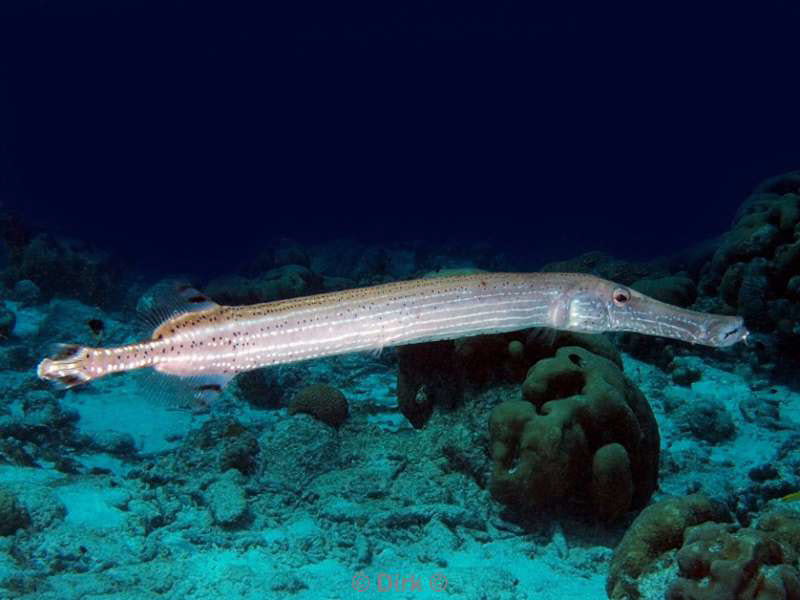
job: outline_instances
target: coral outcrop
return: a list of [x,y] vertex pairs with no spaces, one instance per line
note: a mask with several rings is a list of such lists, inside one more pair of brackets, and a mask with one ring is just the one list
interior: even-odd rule
[[680,498],[668,498],[647,507],[635,519],[616,548],[613,555],[606,587],[607,594],[611,600],[635,600],[641,597],[638,585],[640,579],[649,569],[654,568],[656,562],[664,553],[679,548],[683,541],[683,534],[687,527],[715,520],[723,520],[725,515],[723,508],[699,493]]
[[436,406],[451,408],[459,404],[467,387],[480,387],[495,383],[523,383],[529,367],[542,358],[552,357],[561,346],[579,346],[608,359],[621,368],[622,362],[618,351],[606,336],[538,329],[532,329],[512,333],[477,336],[458,340],[401,346],[397,349],[398,367],[397,395],[400,410],[415,428],[424,427]]
[[615,363],[579,347],[567,346],[559,349],[553,357],[539,361],[531,368],[523,385],[523,400],[506,401],[495,408],[490,416],[490,432],[494,465],[490,487],[494,497],[504,503],[523,508],[550,506],[568,500],[588,502],[602,519],[613,520],[631,508],[643,506],[656,488],[659,451],[658,427],[651,409],[641,391],[627,379]]
[[648,277],[637,280],[630,286],[636,290],[646,295],[666,303],[682,307],[689,307],[697,300],[697,287],[694,281],[685,273],[679,273],[674,275],[659,277]]
[[341,391],[334,387],[326,384],[315,384],[306,387],[299,391],[290,402],[288,409],[289,414],[305,413],[326,424],[337,428],[347,419],[349,412],[347,399]]
[[175,459],[184,472],[194,472],[200,469],[222,473],[235,469],[244,475],[252,475],[257,468],[260,449],[259,442],[250,429],[232,417],[207,420],[201,428],[189,432],[184,443],[177,453]]
[[8,339],[12,334],[16,321],[16,317],[14,313],[6,308],[5,304],[0,300],[0,341]]
[[771,533],[757,529],[738,528],[723,524],[710,522],[688,528],[685,533],[683,545],[676,555],[679,576],[667,589],[666,600],[715,600],[721,598],[736,600],[772,600],[779,597],[788,600],[800,600],[800,573],[797,568],[797,553],[790,545],[780,543]]
[[17,530],[28,526],[30,522],[29,516],[26,510],[20,503],[16,496],[10,490],[6,489],[0,488],[0,536],[6,536],[15,533]]
[[771,600],[777,598],[792,600],[800,599],[800,571],[798,567],[798,552],[800,548],[800,513],[786,510],[774,510],[763,516],[755,527],[742,527],[726,523],[728,515],[722,506],[699,494],[679,498],[669,498],[646,508],[631,525],[613,554],[607,586],[607,594],[612,600],[641,598],[648,575],[661,571],[675,574],[667,589],[667,600]]
[[617,259],[601,252],[595,251],[586,253],[567,260],[550,263],[544,266],[541,270],[547,272],[571,272],[590,273],[626,285],[630,285],[636,281],[646,277],[652,277],[666,273],[654,273],[653,266],[645,263],[639,263]]
[[70,298],[76,298],[87,303],[104,306],[110,306],[121,298],[124,292],[124,286],[120,286],[119,266],[114,264],[107,254],[92,250],[78,243],[40,234],[14,249],[8,267],[2,273],[2,280],[10,287],[15,287],[19,282],[27,280],[33,282],[40,292],[43,300],[48,300],[58,295]]
[[800,281],[796,278],[800,269],[800,171],[770,179],[761,184],[739,209],[732,228],[723,236],[715,253],[702,271],[700,290],[704,293],[718,298],[729,312],[735,312],[743,316],[749,328],[766,333],[775,333],[787,340],[797,341],[800,331],[796,324],[800,318]]
[[249,278],[241,276],[230,276],[213,280],[204,288],[204,292],[215,301],[221,304],[236,305],[242,305],[291,298],[308,295],[322,291],[322,278],[307,267],[299,265],[285,265],[266,272],[255,278]]
[[284,396],[284,389],[279,385],[274,369],[262,368],[240,373],[234,380],[240,394],[252,407],[263,409],[275,409],[280,407]]

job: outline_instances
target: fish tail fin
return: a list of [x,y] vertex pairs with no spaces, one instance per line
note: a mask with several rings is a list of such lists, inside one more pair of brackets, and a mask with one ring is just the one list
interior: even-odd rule
[[76,387],[97,377],[91,375],[88,364],[92,349],[87,347],[74,344],[59,344],[51,345],[50,355],[39,363],[37,370],[37,375],[44,380],[52,381],[63,389]]

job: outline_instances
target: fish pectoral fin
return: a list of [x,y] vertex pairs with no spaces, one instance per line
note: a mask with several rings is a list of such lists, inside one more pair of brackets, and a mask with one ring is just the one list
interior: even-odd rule
[[219,374],[184,376],[178,376],[161,373],[155,370],[150,370],[144,377],[142,384],[149,399],[162,403],[179,410],[190,410],[194,412],[207,412],[211,405],[217,401],[224,391],[226,386],[234,376],[233,374]]

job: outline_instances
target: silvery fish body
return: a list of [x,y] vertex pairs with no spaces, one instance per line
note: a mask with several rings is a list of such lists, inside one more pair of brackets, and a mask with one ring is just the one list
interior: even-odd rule
[[157,327],[149,340],[108,349],[65,345],[56,356],[44,359],[38,366],[38,376],[70,387],[114,373],[149,367],[161,373],[183,377],[199,377],[211,382],[202,385],[220,388],[237,373],[262,367],[351,352],[376,351],[385,347],[540,327],[591,333],[625,331],[661,336],[709,346],[726,347],[748,337],[740,317],[701,313],[669,305],[643,295],[622,285],[592,275],[567,273],[486,273],[412,280],[245,306],[220,306],[193,290],[190,294],[191,309],[169,318]]

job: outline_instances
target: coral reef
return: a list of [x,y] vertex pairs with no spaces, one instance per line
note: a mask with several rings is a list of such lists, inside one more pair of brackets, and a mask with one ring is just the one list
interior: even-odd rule
[[217,303],[230,305],[243,305],[308,295],[322,291],[322,278],[307,267],[299,265],[285,265],[263,273],[256,277],[231,276],[214,279],[203,289],[205,293]]
[[682,357],[676,357],[668,366],[668,370],[670,374],[672,381],[677,384],[682,386],[689,387],[694,383],[702,379],[702,368],[696,364],[692,364]]
[[246,263],[242,274],[252,277],[257,277],[261,274],[276,268],[291,265],[297,265],[307,268],[311,268],[311,259],[307,249],[297,242],[288,238],[281,238],[268,243],[256,253],[254,257]]
[[57,295],[81,300],[88,303],[104,306],[110,306],[121,299],[125,288],[119,285],[121,279],[119,266],[115,264],[107,254],[94,250],[72,241],[57,239],[41,233],[14,250],[8,267],[1,274],[2,280],[7,286],[15,288],[19,282],[27,280],[33,282],[40,292],[42,299],[48,300]]
[[397,387],[398,407],[414,428],[422,428],[430,417],[436,405],[451,408],[459,401],[463,393],[464,379],[463,370],[456,360],[453,342],[446,341],[433,343],[404,346],[397,349],[398,366]]
[[[64,448],[76,448],[95,445],[91,438],[79,435],[75,428],[79,416],[72,411],[63,409],[53,394],[46,390],[32,390],[18,402],[18,407],[13,413],[0,416],[0,458],[11,464],[34,466],[38,460],[53,461],[57,469],[71,469],[69,457],[65,455]],[[6,396],[6,401],[12,399]]]
[[[800,521],[792,511],[762,513],[774,500],[800,488],[796,394],[737,362],[756,345],[717,353],[652,338],[585,335],[539,329],[397,348],[379,355],[356,354],[240,374],[207,415],[172,410],[143,395],[137,375],[104,378],[91,387],[56,392],[37,381],[31,367],[49,341],[96,342],[87,320],[103,320],[103,342],[131,340],[137,333],[118,313],[55,296],[34,280],[8,278],[3,302],[16,321],[12,337],[0,343],[4,383],[0,413],[0,470],[11,496],[0,492],[0,506],[25,527],[0,537],[0,591],[10,597],[62,600],[92,596],[119,597],[133,589],[154,597],[262,597],[271,593],[316,599],[322,580],[333,594],[349,593],[354,572],[442,572],[452,579],[449,592],[468,599],[496,598],[600,597],[607,578],[611,598],[690,598],[794,598]],[[420,267],[504,264],[500,256],[460,259],[421,246],[399,249],[343,244],[334,252],[282,241],[263,254],[237,280],[219,281],[219,300],[235,304],[418,275]],[[707,310],[741,298],[737,270],[774,282],[774,255],[757,256],[730,272],[722,289],[696,291],[701,264],[713,255],[707,250],[653,268],[591,253],[568,264],[622,281],[665,301]],[[657,485],[675,497],[643,509],[611,557],[611,548]],[[800,274],[787,278],[786,299],[800,300]],[[326,381],[331,388],[316,394],[305,389],[310,381]],[[10,257],[23,257],[31,239],[22,238]],[[765,194],[795,193],[779,186]],[[738,526],[720,523],[734,514]]]
[[733,600],[770,600],[777,598],[800,600],[800,573],[797,569],[797,555],[794,549],[779,542],[767,532],[756,529],[739,529],[719,523],[709,522],[687,528],[684,534],[683,545],[677,553],[678,577],[667,589],[666,600],[715,600],[721,598],[729,598]]
[[568,260],[553,262],[543,266],[541,270],[548,272],[573,272],[590,273],[626,285],[630,285],[645,278],[652,278],[669,275],[666,271],[658,272],[650,265],[617,259],[601,252],[588,252]]
[[307,484],[323,473],[336,473],[340,458],[340,442],[337,432],[331,427],[307,415],[301,414],[294,418],[281,421],[276,424],[273,430],[261,434],[257,441],[262,455],[268,460],[270,481],[286,486],[294,490],[302,490]]
[[611,600],[635,600],[642,597],[638,586],[641,577],[649,570],[654,568],[657,560],[665,553],[681,547],[684,532],[688,527],[710,521],[724,520],[725,510],[704,495],[696,494],[680,498],[667,498],[649,506],[642,511],[630,526],[614,551],[610,566],[606,589],[608,595]]
[[504,503],[525,508],[548,506],[567,500],[589,501],[599,517],[605,520],[613,520],[631,508],[643,506],[656,488],[659,451],[658,427],[651,409],[641,392],[625,376],[615,363],[579,347],[566,346],[559,349],[553,357],[539,361],[531,368],[523,385],[524,401],[507,401],[494,408],[490,420],[490,431],[494,464],[490,488],[494,497]]
[[517,332],[478,336],[456,340],[397,347],[398,370],[397,385],[398,406],[403,414],[415,428],[423,427],[437,406],[449,409],[459,405],[468,387],[478,388],[500,383],[522,383],[530,366],[543,358],[552,357],[561,346],[580,346],[621,366],[622,362],[619,352],[606,336],[538,329]]
[[30,518],[28,512],[20,503],[16,495],[7,489],[0,488],[0,536],[7,536],[13,534],[19,529],[27,527],[30,523]]
[[12,334],[16,321],[16,315],[11,311],[7,309],[4,303],[0,302],[0,341],[8,339]]
[[274,370],[266,369],[257,369],[239,374],[234,380],[241,396],[253,407],[264,409],[275,409],[281,405],[284,395],[284,389],[278,383]]
[[711,444],[719,444],[734,438],[736,434],[736,429],[733,421],[724,404],[717,400],[709,398],[701,398],[685,404],[676,411],[675,420],[679,430]]
[[11,291],[10,298],[21,303],[25,306],[29,306],[34,304],[40,300],[41,294],[39,286],[29,279],[24,279],[16,282]]
[[207,488],[205,496],[210,511],[216,523],[224,527],[231,527],[242,522],[246,515],[248,508],[245,491],[241,483],[242,476],[238,471],[231,469]]
[[188,472],[199,469],[220,473],[235,469],[245,475],[255,473],[261,448],[255,435],[244,425],[233,417],[227,417],[209,420],[200,428],[189,433],[174,459]]
[[349,412],[347,399],[341,391],[334,387],[326,384],[313,384],[302,389],[290,401],[288,409],[289,414],[305,413],[330,426],[337,428],[347,419]]
[[684,497],[665,499],[645,509],[632,524],[614,552],[606,590],[611,600],[641,598],[647,577],[669,564],[674,566],[666,570],[673,578],[666,591],[667,600],[714,600],[723,598],[734,600],[770,600],[774,598],[800,599],[800,572],[798,568],[798,551],[800,547],[800,513],[784,510],[774,510],[763,515],[758,524],[751,528],[724,523],[728,518],[727,512],[718,504],[699,494]]
[[694,281],[685,273],[679,273],[674,275],[659,277],[650,276],[637,280],[631,284],[632,288],[646,295],[666,303],[683,307],[690,307],[697,300],[697,287]]
[[735,218],[733,226],[722,238],[716,251],[702,271],[699,290],[718,299],[723,309],[743,315],[749,327],[757,331],[777,334],[785,347],[796,346],[800,330],[794,325],[800,318],[800,299],[797,295],[798,285],[797,275],[800,265],[800,172],[793,172],[763,182],[742,204]]

